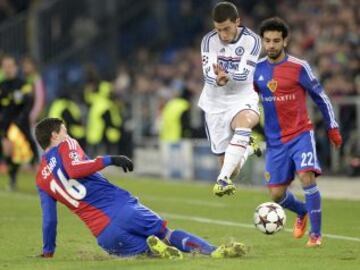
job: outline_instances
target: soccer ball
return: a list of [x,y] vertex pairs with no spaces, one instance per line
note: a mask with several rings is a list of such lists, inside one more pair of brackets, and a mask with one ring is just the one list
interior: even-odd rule
[[272,202],[267,202],[258,206],[255,211],[254,216],[254,224],[256,228],[265,234],[273,234],[281,230],[284,226],[286,222],[286,217],[285,213],[283,209],[279,204]]

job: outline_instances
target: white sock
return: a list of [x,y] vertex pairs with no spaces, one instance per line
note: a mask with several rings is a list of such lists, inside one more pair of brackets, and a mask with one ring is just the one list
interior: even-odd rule
[[245,163],[249,156],[253,154],[253,148],[249,146],[246,149],[240,162],[240,171],[241,169]]
[[[249,140],[251,132],[251,129],[245,128],[236,128],[233,137],[230,142],[225,152],[224,163],[220,172],[218,179],[223,179],[227,178],[229,179],[235,169],[240,163],[244,156],[249,144]],[[244,160],[244,163],[247,158]]]

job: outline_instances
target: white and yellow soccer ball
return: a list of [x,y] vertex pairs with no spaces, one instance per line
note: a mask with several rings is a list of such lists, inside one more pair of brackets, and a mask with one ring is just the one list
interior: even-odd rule
[[254,215],[254,224],[256,228],[260,231],[265,234],[273,234],[283,229],[286,222],[286,217],[285,213],[283,209],[279,204],[272,202],[267,202],[259,205],[256,209]]

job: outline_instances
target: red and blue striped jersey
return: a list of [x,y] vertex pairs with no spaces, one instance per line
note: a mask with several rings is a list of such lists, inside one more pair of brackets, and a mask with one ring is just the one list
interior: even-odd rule
[[308,63],[290,55],[286,55],[284,60],[275,64],[270,63],[266,57],[258,61],[254,76],[254,82],[255,88],[258,92],[263,105],[264,113],[264,127],[267,144],[271,146],[287,142],[304,132],[313,129],[312,123],[308,115],[306,100],[306,93],[308,93],[318,107],[322,114],[325,122],[328,129],[333,128],[337,128],[338,124],[335,120],[333,109],[328,97],[319,82],[314,75]]
[[57,219],[56,206],[56,201],[63,203],[86,224],[94,236],[98,236],[103,230],[118,213],[120,208],[127,202],[137,200],[129,192],[118,187],[112,184],[98,172],[109,164],[106,157],[98,157],[92,160],[88,158],[76,140],[69,137],[57,146],[52,148],[43,155],[41,162],[36,178],[36,184],[39,191],[43,213],[43,239],[44,245],[43,250],[45,253],[54,252],[55,248]]

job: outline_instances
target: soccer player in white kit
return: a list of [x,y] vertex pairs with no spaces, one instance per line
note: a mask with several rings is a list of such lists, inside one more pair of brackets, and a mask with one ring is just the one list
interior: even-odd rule
[[235,187],[231,180],[232,175],[238,173],[239,168],[246,160],[250,150],[249,142],[252,128],[258,124],[259,120],[258,96],[254,89],[253,82],[253,76],[255,68],[261,49],[261,40],[259,36],[246,27],[240,25],[240,19],[238,11],[235,5],[229,2],[220,2],[214,7],[212,16],[215,29],[204,36],[201,45],[201,49],[204,79],[204,87],[198,105],[205,113],[206,126],[208,138],[211,144],[211,149],[213,153],[219,156],[219,161],[222,167],[213,191],[215,195],[222,196],[226,194],[230,195],[235,193]]

